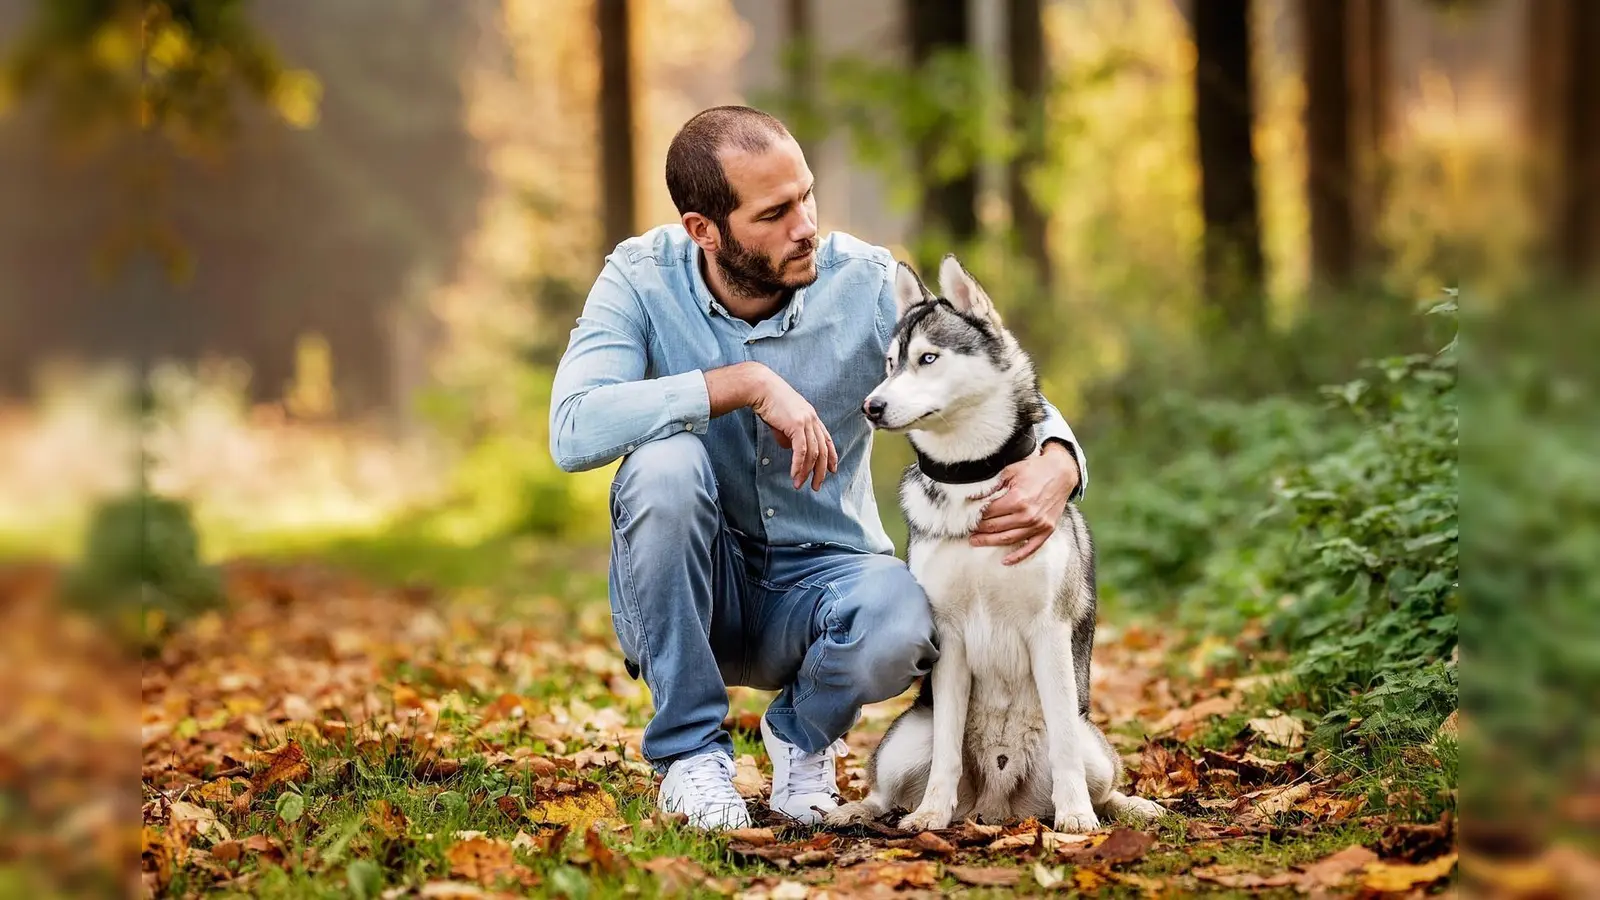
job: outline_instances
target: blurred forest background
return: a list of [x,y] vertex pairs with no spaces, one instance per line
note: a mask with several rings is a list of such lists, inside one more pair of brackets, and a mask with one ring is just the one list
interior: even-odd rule
[[[822,229],[847,231],[922,263],[959,250],[1038,359],[1045,387],[1085,442],[1093,479],[1084,506],[1099,540],[1106,597],[1193,627],[1200,650],[1225,660],[1241,632],[1284,650],[1326,736],[1429,736],[1457,703],[1457,320],[1533,297],[1577,296],[1600,260],[1600,5],[1578,0],[429,0],[0,3],[6,53],[0,160],[0,548],[13,555],[114,557],[131,543],[110,524],[133,496],[142,533],[171,526],[179,557],[317,550],[405,577],[469,584],[529,542],[604,550],[609,469],[567,477],[547,453],[548,379],[605,253],[621,238],[676,218],[661,178],[665,146],[684,119],[713,103],[752,102],[790,122],[818,176]],[[892,493],[906,447],[888,439],[874,449],[885,522],[900,528]],[[1572,477],[1575,503],[1594,500],[1572,467],[1551,456],[1544,471]]]

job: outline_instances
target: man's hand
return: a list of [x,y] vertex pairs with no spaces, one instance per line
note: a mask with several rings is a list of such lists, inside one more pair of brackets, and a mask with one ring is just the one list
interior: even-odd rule
[[974,546],[998,546],[1021,545],[1004,559],[1004,565],[1013,565],[1027,559],[1052,535],[1070,497],[1079,484],[1080,474],[1076,460],[1066,448],[1057,444],[1046,444],[1043,452],[1011,465],[1002,471],[998,485],[990,494],[1004,491],[1003,495],[987,504],[970,543]]
[[764,367],[764,376],[760,378],[749,405],[756,414],[773,429],[777,442],[786,449],[792,449],[791,477],[797,490],[810,478],[813,491],[818,491],[826,475],[837,471],[838,457],[832,438],[811,405],[783,379]]

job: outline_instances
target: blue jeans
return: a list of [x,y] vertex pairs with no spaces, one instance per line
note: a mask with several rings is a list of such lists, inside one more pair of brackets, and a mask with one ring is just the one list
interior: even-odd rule
[[931,668],[938,655],[928,599],[903,562],[892,556],[826,546],[763,546],[728,528],[719,505],[716,481],[704,445],[695,435],[682,434],[642,444],[623,461],[611,488],[612,543],[610,593],[614,629],[631,670],[641,671],[657,709],[644,734],[643,754],[659,772],[676,760],[717,749],[733,754],[732,741],[721,725],[728,711],[728,684],[780,692],[765,713],[775,734],[807,752],[817,752],[843,736],[854,724],[863,705],[896,697]]

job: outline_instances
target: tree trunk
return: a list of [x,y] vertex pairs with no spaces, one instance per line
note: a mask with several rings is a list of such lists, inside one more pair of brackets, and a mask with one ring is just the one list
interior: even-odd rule
[[[923,180],[921,219],[924,227],[942,235],[943,239],[958,242],[969,240],[978,234],[976,206],[978,177],[975,167],[951,180],[935,183],[931,175],[931,161],[950,128],[946,121],[916,147],[919,174]],[[970,24],[966,0],[906,0],[903,8],[907,24],[912,63],[920,68],[940,50],[966,50],[970,43]]]
[[[802,111],[801,119],[808,124],[815,111],[815,51],[812,0],[786,0],[786,21],[790,51],[795,54],[788,73],[789,81],[788,88],[791,102]],[[801,127],[797,140],[814,174],[818,162],[814,157],[815,146],[808,133],[809,127]]]
[[1584,282],[1600,281],[1600,7],[1592,0],[1575,0],[1569,4],[1568,63],[1570,69],[1567,107],[1569,126],[1566,142],[1564,236],[1560,244],[1562,268],[1569,277]]
[[1048,287],[1051,281],[1051,272],[1047,225],[1048,217],[1028,191],[1026,181],[1031,170],[1043,161],[1043,110],[1047,77],[1047,67],[1042,31],[1041,0],[1007,0],[1007,37],[1010,72],[1011,100],[1013,104],[1012,126],[1023,136],[1020,151],[1008,168],[1008,194],[1013,223],[1024,254],[1031,262],[1041,284]]
[[632,85],[631,76],[631,29],[628,0],[596,0],[596,16],[600,48],[600,88],[599,107],[603,240],[602,253],[609,253],[616,245],[634,234],[636,215]]
[[1392,68],[1388,0],[1350,0],[1350,94],[1353,113],[1351,130],[1355,186],[1352,215],[1355,238],[1355,257],[1358,276],[1381,271],[1388,263],[1387,252],[1379,231],[1388,192],[1388,164],[1391,141]]
[[1204,291],[1229,326],[1254,327],[1265,322],[1261,290],[1263,271],[1255,161],[1252,143],[1253,100],[1252,96],[1248,0],[1205,0],[1194,5],[1196,126],[1201,180],[1201,201],[1205,230],[1203,251]]
[[1350,9],[1344,0],[1309,0],[1302,4],[1302,45],[1306,91],[1305,120],[1307,148],[1307,193],[1310,223],[1310,262],[1313,295],[1349,288],[1355,266],[1356,241],[1354,206],[1356,197],[1351,137],[1351,92],[1347,69],[1350,58]]

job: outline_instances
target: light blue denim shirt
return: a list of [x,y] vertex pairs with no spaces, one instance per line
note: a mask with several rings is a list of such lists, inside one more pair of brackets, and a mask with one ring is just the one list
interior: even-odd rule
[[[786,547],[830,544],[873,553],[895,552],[880,520],[869,469],[873,433],[860,407],[883,377],[885,356],[896,318],[893,285],[896,263],[889,251],[835,231],[819,242],[816,257],[819,277],[773,316],[754,325],[733,316],[714,299],[700,272],[700,250],[679,224],[660,226],[620,244],[608,257],[578,319],[554,379],[550,416],[550,447],[557,465],[570,472],[597,468],[626,455],[642,443],[688,431],[702,438],[711,460],[726,522],[747,540]],[[771,429],[746,407],[712,419],[703,371],[747,361],[761,362],[796,389],[815,409],[832,437],[839,456],[838,468],[815,493],[808,482],[796,491],[790,476],[791,452],[779,446]],[[1047,420],[1038,427],[1040,440],[1057,438],[1071,445],[1081,466],[1079,497],[1089,480],[1085,455],[1059,411],[1047,402]]]

